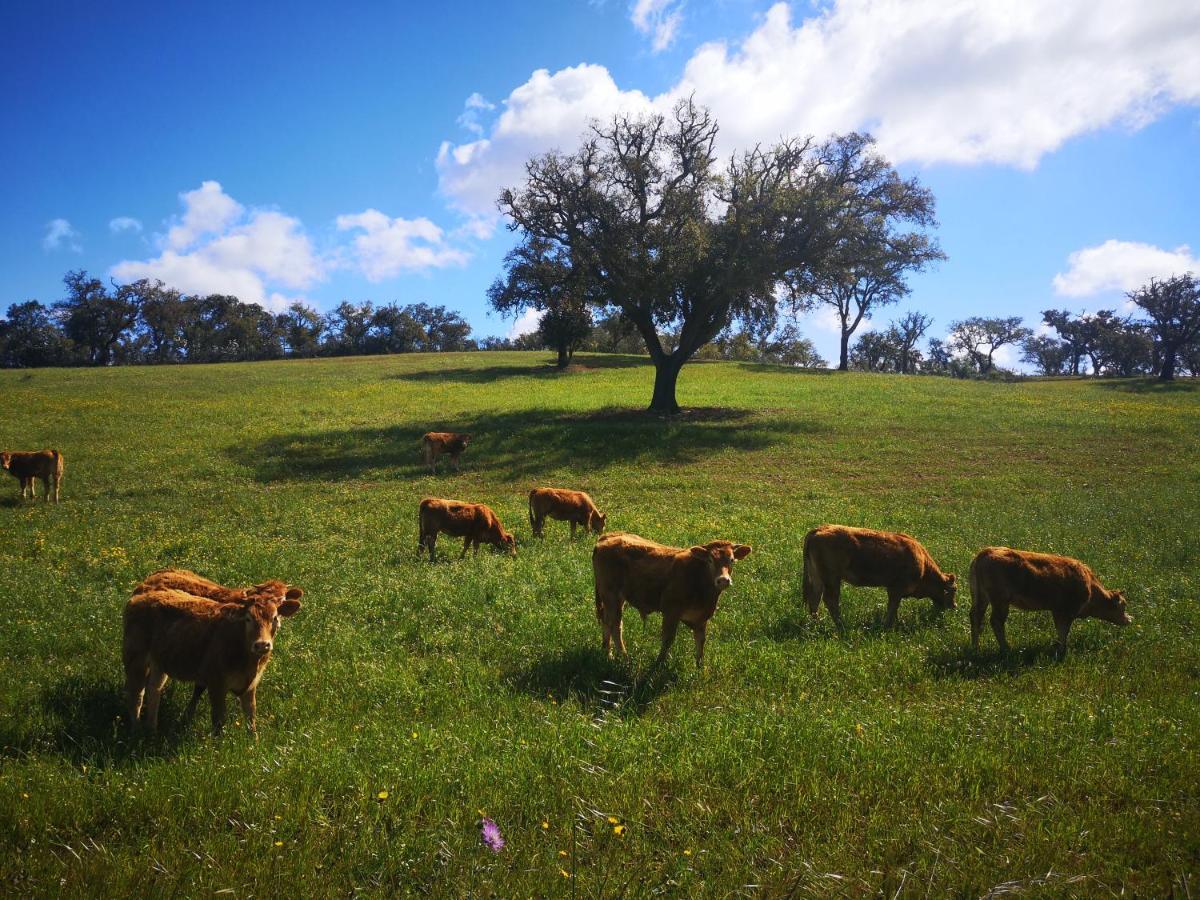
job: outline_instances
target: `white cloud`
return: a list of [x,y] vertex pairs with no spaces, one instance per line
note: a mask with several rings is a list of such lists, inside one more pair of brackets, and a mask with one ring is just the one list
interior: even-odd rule
[[47,223],[46,230],[42,243],[44,250],[49,251],[54,251],[64,247],[76,253],[82,252],[82,247],[79,242],[80,234],[76,231],[68,220],[61,218],[56,218]]
[[631,20],[638,31],[651,36],[653,52],[657,53],[667,49],[676,39],[682,20],[682,11],[683,3],[678,0],[635,0],[631,12]]
[[481,122],[483,115],[495,109],[495,104],[488,101],[479,93],[475,92],[468,97],[464,104],[464,110],[457,120],[458,124],[465,129],[481,137],[485,129]]
[[109,229],[113,234],[120,233],[127,231],[141,232],[143,228],[142,224],[138,219],[126,216],[120,216],[110,220],[109,225]]
[[[617,111],[667,110],[676,99],[692,94],[713,111],[721,125],[722,152],[785,136],[869,129],[893,162],[1015,165],[1026,169],[1073,137],[1108,126],[1142,127],[1173,106],[1200,103],[1200,4],[1187,0],[1132,3],[1127,0],[981,0],[971,3],[940,0],[834,0],[820,12],[796,24],[786,3],[775,4],[751,33],[738,43],[714,42],[696,49],[675,86],[653,99],[635,90],[621,90],[603,66],[585,64],[554,72],[538,70],[503,101],[501,113],[483,137],[465,144],[442,143],[437,160],[441,190],[455,208],[474,214],[492,213],[500,189],[521,183],[525,159],[554,148],[573,150],[590,118],[608,119]],[[674,4],[650,3],[647,8],[674,9]]]
[[299,220],[269,209],[249,211],[223,192],[216,181],[205,181],[199,190],[179,194],[185,210],[181,220],[176,220],[163,240],[162,254],[147,260],[125,260],[112,267],[111,274],[122,282],[144,278],[157,279],[185,293],[204,294],[218,293],[234,295],[243,301],[274,309],[284,308],[292,299],[276,288],[301,289],[322,281],[328,264],[319,257]]
[[543,312],[533,309],[526,309],[514,322],[507,332],[507,339],[512,340],[520,336],[534,332],[538,329]]
[[466,252],[446,244],[443,230],[427,218],[409,219],[391,218],[376,209],[369,209],[361,213],[337,216],[336,224],[339,231],[362,231],[353,240],[353,255],[358,266],[368,280],[375,282],[409,271],[415,271],[465,264],[470,257]]
[[185,209],[182,219],[170,228],[165,239],[166,247],[176,250],[185,249],[203,236],[220,232],[243,214],[244,208],[224,192],[219,182],[210,180],[202,182],[200,188],[179,194]]
[[1185,244],[1171,250],[1165,250],[1150,244],[1111,239],[1099,245],[1085,248],[1069,254],[1067,272],[1054,275],[1053,283],[1056,294],[1074,297],[1086,297],[1109,291],[1129,291],[1141,287],[1153,277],[1164,278],[1188,272],[1200,272],[1200,261]]

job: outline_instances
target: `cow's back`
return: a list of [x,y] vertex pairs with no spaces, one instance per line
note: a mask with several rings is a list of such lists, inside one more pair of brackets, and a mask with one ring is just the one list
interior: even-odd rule
[[603,536],[597,541],[593,553],[593,565],[598,591],[601,587],[619,592],[630,604],[644,613],[661,610],[661,596],[675,577],[683,577],[676,569],[681,549],[659,544],[629,533],[613,532]]
[[994,601],[999,600],[1025,610],[1060,609],[1074,610],[1086,603],[1098,582],[1089,567],[1077,560],[1059,555],[1022,551],[1006,547],[986,547],[978,553],[972,563],[972,588],[982,592]]
[[902,583],[908,585],[917,584],[929,568],[936,570],[936,566],[921,544],[907,534],[835,525],[825,525],[812,530],[806,539],[806,545],[810,550],[825,580],[837,578],[858,586],[880,586]]

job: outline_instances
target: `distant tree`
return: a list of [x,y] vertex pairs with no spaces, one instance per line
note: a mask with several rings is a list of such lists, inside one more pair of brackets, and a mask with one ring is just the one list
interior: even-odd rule
[[850,363],[855,369],[871,372],[884,372],[898,369],[900,348],[895,339],[896,335],[892,332],[868,331],[860,336],[850,353]]
[[1022,361],[1035,367],[1039,374],[1048,376],[1061,375],[1068,371],[1073,350],[1069,344],[1046,335],[1031,335],[1022,342]]
[[321,351],[321,339],[326,330],[326,319],[318,311],[299,301],[291,303],[287,310],[277,316],[277,323],[289,355],[295,357],[314,357]]
[[803,368],[826,368],[829,364],[820,355],[812,341],[802,335],[796,325],[788,324],[780,330],[768,336],[767,340],[760,344],[760,357],[762,361]]
[[1148,284],[1126,295],[1149,316],[1148,327],[1156,342],[1159,361],[1159,379],[1165,381],[1174,380],[1180,355],[1188,355],[1200,338],[1200,286],[1191,272],[1162,280],[1152,278]]
[[889,331],[892,340],[898,348],[899,371],[903,374],[911,374],[920,358],[916,345],[932,325],[933,321],[932,317],[917,311],[910,311],[899,319],[892,322]]
[[973,317],[952,323],[950,335],[951,346],[965,353],[979,371],[985,375],[994,369],[994,354],[1003,346],[1019,343],[1032,334],[1031,330],[1021,325],[1021,316],[1004,318]]
[[646,347],[635,326],[618,312],[613,312],[606,315],[600,315],[595,321],[591,332],[580,348],[596,352],[633,355],[647,354]]
[[117,348],[122,339],[131,336],[139,314],[138,296],[131,286],[117,286],[111,291],[98,279],[89,277],[84,270],[68,272],[64,279],[68,295],[53,306],[64,333],[80,350],[84,362],[91,365],[106,366],[114,362]]
[[1097,352],[1102,360],[1105,374],[1120,377],[1130,377],[1147,373],[1152,370],[1154,362],[1154,342],[1144,327],[1132,322],[1124,321],[1102,331],[1098,338]]
[[475,349],[475,343],[471,338],[471,329],[469,323],[459,314],[442,305],[432,306],[424,303],[406,305],[403,310],[410,315],[424,331],[424,342],[421,349],[428,352],[455,352]]
[[1083,356],[1088,354],[1094,339],[1093,329],[1088,321],[1081,315],[1077,317],[1065,310],[1043,310],[1043,323],[1055,329],[1066,348],[1069,374],[1080,375],[1080,364]]
[[280,358],[283,354],[283,339],[274,316],[256,304],[247,304],[230,295],[210,295],[191,299],[193,312],[184,328],[188,360],[194,362],[243,361]]
[[68,361],[70,352],[69,343],[55,322],[51,310],[36,300],[30,300],[10,305],[4,320],[0,320],[0,368],[18,368],[65,365]]
[[327,345],[329,352],[336,355],[368,353],[370,333],[374,314],[374,305],[369,301],[362,304],[355,304],[348,301],[342,301],[329,316]]
[[146,362],[163,364],[182,361],[186,354],[186,329],[189,317],[195,313],[194,301],[181,295],[179,291],[165,286],[161,281],[142,279],[131,284],[129,288],[137,296],[140,310],[139,357]]
[[[591,281],[589,294],[597,305],[617,308],[637,329],[657,370],[650,408],[662,412],[677,412],[676,383],[682,366],[735,320],[748,324],[774,323],[779,291],[805,283],[831,262],[839,245],[854,239],[869,247],[868,235],[890,235],[895,221],[931,224],[933,197],[914,180],[905,182],[872,148],[870,138],[851,134],[822,143],[789,140],[767,149],[757,148],[732,158],[723,170],[718,167],[715,146],[717,126],[709,111],[685,99],[668,116],[616,117],[608,125],[596,125],[575,154],[554,152],[529,161],[525,186],[502,193],[499,205],[526,241],[544,240],[568,255],[572,269]],[[664,348],[659,329],[674,329],[678,336],[671,349]]]
[[395,303],[389,303],[375,309],[370,320],[369,331],[364,345],[364,352],[390,354],[420,352],[429,349],[429,337],[424,326],[413,314],[411,307],[402,307]]
[[952,354],[943,340],[936,338],[931,338],[928,343],[927,361],[924,371],[930,374],[950,374],[953,360]]

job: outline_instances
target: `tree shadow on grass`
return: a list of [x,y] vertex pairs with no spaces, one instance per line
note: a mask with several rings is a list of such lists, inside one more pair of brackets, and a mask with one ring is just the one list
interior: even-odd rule
[[[160,709],[159,733],[154,736],[130,735],[128,729],[123,688],[109,681],[72,676],[44,690],[39,699],[42,712],[41,727],[24,730],[10,720],[0,726],[0,757],[16,757],[47,752],[59,754],[76,765],[86,764],[96,769],[107,768],[147,756],[173,757],[182,744],[191,737],[192,731],[180,721],[181,711],[170,699],[173,692],[169,687]],[[192,685],[183,685],[189,695]]]
[[[615,463],[688,464],[732,447],[749,452],[764,449],[797,433],[814,433],[822,427],[805,421],[773,419],[769,414],[734,408],[698,408],[668,419],[640,410],[607,408],[595,411],[527,410],[480,414],[451,421],[277,435],[252,446],[236,445],[225,450],[234,461],[250,468],[259,482],[356,478],[373,471],[378,476],[392,470],[392,477],[413,477],[428,474],[420,458],[420,438],[429,428],[471,433],[472,440],[460,463],[465,471],[500,473],[515,481],[524,481],[552,468],[571,468],[579,472],[604,468]],[[442,471],[450,465],[443,459]]]
[[1160,381],[1156,378],[1139,378],[1137,379],[1121,379],[1115,380],[1097,379],[1094,384],[1107,390],[1128,393],[1146,394],[1191,393],[1200,392],[1200,378],[1187,378],[1166,382]]
[[573,702],[592,715],[640,716],[678,680],[678,675],[670,665],[642,669],[627,661],[609,659],[598,646],[586,649],[576,648],[544,656],[527,667],[509,672],[504,680],[515,691],[560,704]]
[[570,365],[560,370],[552,359],[544,364],[534,366],[500,365],[480,367],[431,368],[417,371],[396,373],[387,376],[392,379],[415,382],[437,382],[441,381],[474,384],[492,383],[503,379],[527,377],[542,378],[564,378],[604,369],[618,369],[652,365],[648,357],[626,356],[582,356],[577,354]]

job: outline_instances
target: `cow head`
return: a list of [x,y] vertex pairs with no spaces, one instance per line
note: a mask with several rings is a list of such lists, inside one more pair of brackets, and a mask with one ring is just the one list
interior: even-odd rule
[[732,584],[731,572],[735,560],[743,559],[751,553],[750,545],[734,544],[728,541],[712,541],[705,545],[694,546],[689,549],[692,557],[703,560],[708,568],[715,588],[721,592]]
[[512,557],[517,555],[515,536],[507,532],[502,528],[500,528],[500,546],[506,550]]
[[284,582],[277,580],[270,580],[244,589],[245,599],[251,601],[258,599],[268,599],[278,603],[286,599],[298,600],[302,597],[304,592],[301,588],[288,585]]
[[955,574],[946,574],[941,577],[940,585],[935,589],[932,599],[936,607],[943,610],[956,608],[957,578]]
[[605,530],[606,524],[606,514],[602,514],[598,512],[591,512],[589,515],[588,526],[594,533],[599,534]]
[[10,469],[12,458],[12,453],[8,451],[0,452],[0,467],[6,470]]
[[1124,626],[1129,624],[1133,621],[1126,611],[1127,602],[1123,591],[1107,591],[1102,589],[1093,592],[1092,600],[1081,611],[1082,615],[1101,619],[1119,626]]
[[245,651],[249,656],[260,659],[266,658],[273,648],[273,639],[280,625],[281,619],[294,615],[302,605],[299,600],[290,598],[277,602],[271,599],[259,598],[239,608],[239,615],[244,627]]
[[471,440],[471,434],[464,433],[456,435],[453,444],[460,450],[465,449]]

